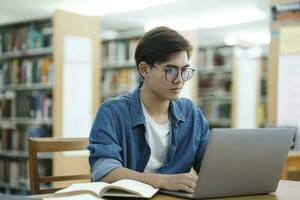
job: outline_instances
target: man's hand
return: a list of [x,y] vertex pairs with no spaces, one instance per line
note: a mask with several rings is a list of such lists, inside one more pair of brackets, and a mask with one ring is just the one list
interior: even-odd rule
[[196,175],[189,173],[181,173],[183,174],[165,175],[161,175],[163,176],[162,179],[163,179],[161,187],[164,189],[178,191],[176,190],[180,190],[191,193],[194,193],[198,177]]

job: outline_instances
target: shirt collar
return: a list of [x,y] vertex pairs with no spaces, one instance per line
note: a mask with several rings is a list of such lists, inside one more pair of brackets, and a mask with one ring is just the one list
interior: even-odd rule
[[182,112],[182,109],[179,107],[178,102],[177,100],[172,100],[174,101],[170,101],[170,108],[172,116],[176,119],[177,122],[181,121],[185,121],[185,118]]
[[[133,127],[145,123],[145,118],[142,109],[142,107],[140,99],[140,89],[143,84],[143,82],[140,82],[137,88],[134,90],[130,99],[130,108],[131,126]],[[173,117],[177,122],[180,121],[185,121],[185,119],[181,109],[179,106],[177,101],[175,99],[174,101],[170,101],[170,111],[172,116],[171,121]]]

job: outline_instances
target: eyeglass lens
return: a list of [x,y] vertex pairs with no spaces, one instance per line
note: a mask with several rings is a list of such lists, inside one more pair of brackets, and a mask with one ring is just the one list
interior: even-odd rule
[[[174,81],[178,76],[179,71],[174,68],[168,68],[170,69],[166,69],[166,79],[169,81]],[[194,71],[193,69],[189,68],[184,68],[181,72],[181,77],[183,81],[187,81],[191,79],[193,75]]]

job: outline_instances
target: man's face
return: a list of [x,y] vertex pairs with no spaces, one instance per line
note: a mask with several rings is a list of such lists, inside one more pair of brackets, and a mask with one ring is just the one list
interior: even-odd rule
[[[188,59],[186,51],[182,51],[171,54],[169,58],[166,62],[160,63],[154,63],[155,67],[152,66],[150,70],[149,75],[145,81],[145,82],[149,87],[150,91],[155,95],[162,100],[173,100],[178,98],[181,91],[183,87],[185,82],[183,81],[181,76],[181,72],[184,68],[189,67]],[[171,68],[177,69],[178,75],[175,80],[171,81],[166,79],[166,69],[170,69]]]

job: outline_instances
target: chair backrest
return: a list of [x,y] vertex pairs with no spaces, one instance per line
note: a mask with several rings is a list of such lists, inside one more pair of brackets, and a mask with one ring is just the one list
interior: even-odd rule
[[91,174],[74,175],[60,176],[50,176],[40,177],[38,171],[38,158],[37,154],[43,152],[58,152],[69,151],[86,150],[88,143],[88,138],[29,138],[28,141],[29,168],[30,182],[30,188],[31,194],[45,194],[52,193],[62,188],[41,189],[40,186],[41,183],[50,183],[62,181],[83,180],[91,179]]

